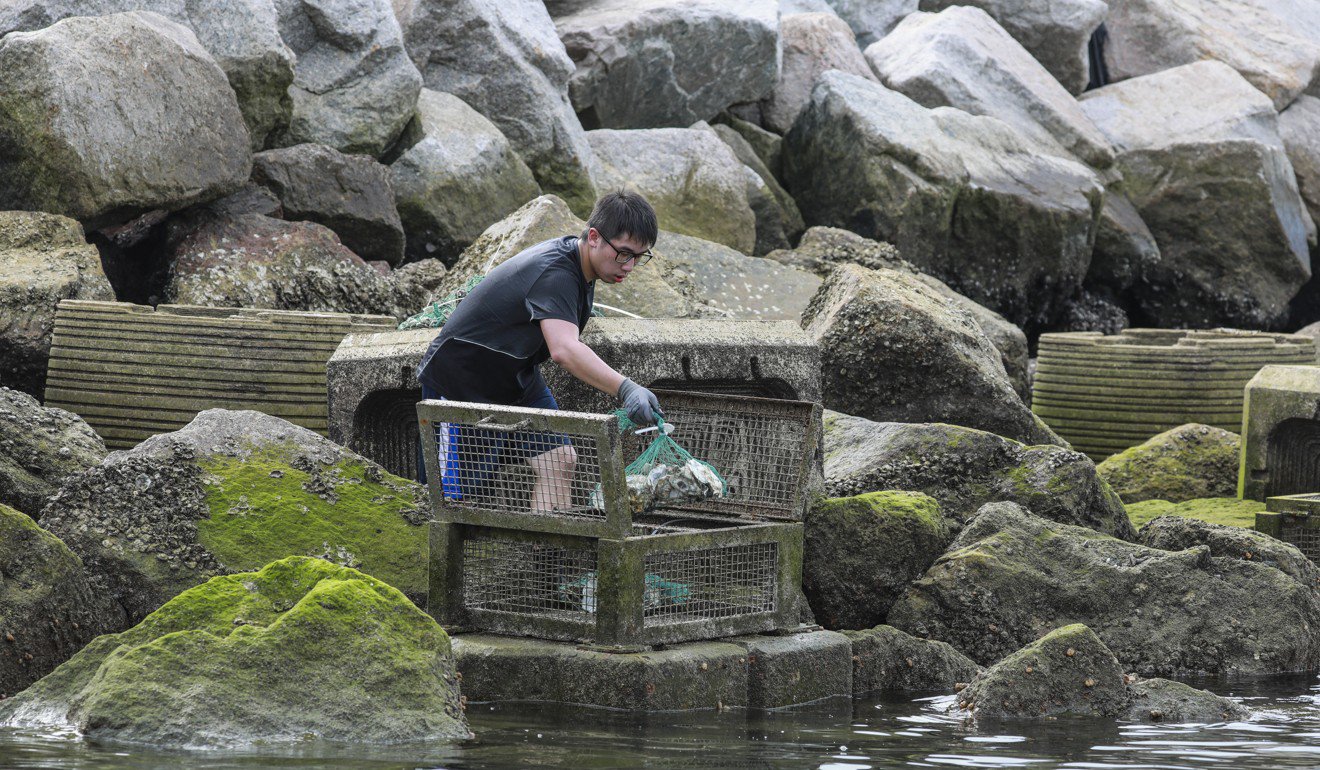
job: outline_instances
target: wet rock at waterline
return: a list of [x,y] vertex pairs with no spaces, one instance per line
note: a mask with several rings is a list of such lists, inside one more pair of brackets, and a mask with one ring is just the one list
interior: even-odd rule
[[1275,567],[1242,559],[1214,556],[1206,545],[1170,552],[1122,541],[1087,528],[1053,522],[1012,503],[994,503],[983,507],[930,569],[891,609],[888,623],[911,634],[946,641],[978,662],[990,664],[1060,625],[1082,622],[1094,630],[1128,670],[1147,676],[1244,675],[1310,670],[1320,664],[1320,640],[1312,630],[1320,626],[1320,593]]
[[85,241],[83,231],[77,222],[66,217],[38,212],[10,211],[0,213],[0,386],[12,387],[37,396],[42,395],[47,377],[47,366],[57,306],[62,299],[113,300],[114,294],[103,270],[97,250]]
[[155,436],[129,450],[112,453],[98,466],[69,481],[42,511],[42,523],[82,558],[95,588],[120,604],[135,623],[179,593],[216,575],[252,569],[285,556],[318,556],[365,571],[420,600],[426,589],[426,522],[428,518],[425,489],[411,481],[392,476],[373,463],[308,430],[254,411],[205,410],[183,429]]
[[34,398],[22,392],[0,387],[0,503],[37,516],[48,500],[67,479],[101,462],[108,453],[103,440],[77,415],[61,409],[44,407]]
[[945,643],[914,637],[890,626],[882,625],[862,630],[846,630],[842,632],[851,642],[853,654],[853,691],[856,696],[878,691],[949,691],[970,681],[980,670],[980,666]]
[[324,145],[303,144],[260,153],[253,158],[253,181],[271,190],[279,200],[284,220],[316,222],[334,231],[344,246],[366,261],[384,261],[394,266],[403,260],[404,234],[396,208],[388,169],[369,157],[344,154]]
[[38,210],[67,215],[92,228],[124,222],[155,208],[176,209],[228,193],[243,184],[250,169],[249,137],[237,100],[225,74],[189,29],[154,13],[134,12],[97,17],[73,17],[36,32],[12,32],[0,39],[0,142],[6,162],[0,164],[0,209]]
[[1007,500],[1026,506],[1049,519],[1092,529],[1129,540],[1136,536],[1119,498],[1097,477],[1094,466],[1085,455],[1055,446],[1029,446],[983,431],[944,424],[882,423],[829,411],[825,413],[824,456],[825,493],[840,498],[876,490],[901,490],[921,492],[937,500],[944,515],[963,523],[971,520],[985,503]]
[[[845,410],[865,418],[884,421],[943,422],[981,429],[1033,444],[1062,442],[1023,403],[1004,369],[1000,354],[971,314],[912,275],[886,269],[872,270],[846,263],[831,274],[802,315],[802,325],[822,346],[824,404],[831,409]],[[929,387],[932,381],[942,383],[938,388]]]
[[541,194],[534,176],[496,126],[457,97],[425,88],[419,98],[417,115],[402,135],[397,157],[391,160],[389,169],[397,208],[406,236],[406,257],[411,261],[433,258],[453,264],[462,252],[489,227]]
[[110,598],[92,588],[79,559],[57,538],[41,528],[29,516],[0,503],[0,571],[5,577],[0,583],[0,697],[12,696],[62,663],[96,637],[123,628],[123,612]]
[[1119,718],[1132,721],[1162,722],[1172,724],[1201,723],[1213,723],[1229,721],[1242,721],[1251,718],[1251,710],[1240,703],[1204,690],[1197,689],[1182,683],[1159,678],[1133,680],[1130,676],[1129,690],[1131,697],[1127,710]]
[[448,636],[440,626],[393,587],[364,573],[318,559],[294,557],[272,562],[257,571],[217,577],[174,598],[128,631],[98,638],[62,666],[17,697],[0,704],[0,724],[76,730],[95,740],[173,747],[214,748],[303,742],[314,739],[345,743],[396,743],[470,738],[460,699],[458,678]]

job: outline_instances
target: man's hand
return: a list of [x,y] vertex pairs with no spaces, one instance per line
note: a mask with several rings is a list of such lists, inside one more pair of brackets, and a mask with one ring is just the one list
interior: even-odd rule
[[655,424],[657,416],[664,417],[657,398],[650,390],[639,385],[629,378],[625,378],[619,388],[618,395],[629,418],[635,425],[646,426]]

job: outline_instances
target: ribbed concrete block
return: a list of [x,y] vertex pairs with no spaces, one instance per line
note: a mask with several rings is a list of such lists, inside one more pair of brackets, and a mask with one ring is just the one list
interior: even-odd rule
[[1239,498],[1261,500],[1271,497],[1320,492],[1320,366],[1269,366],[1260,370],[1246,386],[1238,492]]
[[1031,407],[1057,434],[1097,461],[1140,443],[1161,432],[1189,423],[1207,424],[1235,432],[1242,428],[1243,389],[1261,368],[1273,364],[1315,364],[1315,342],[1306,336],[1223,330],[1181,330],[1135,329],[1108,336],[1093,332],[1042,334]]
[[251,409],[282,418],[325,435],[328,429],[326,406],[326,362],[348,333],[393,328],[394,319],[387,316],[163,305],[156,308],[126,303],[65,300],[58,305],[45,393],[46,404],[77,413],[93,427],[111,449],[129,448],[153,435],[180,429],[199,412],[209,408]]
[[[597,318],[590,321],[580,338],[608,364],[646,387],[816,401],[821,399],[820,351],[813,339],[792,322],[694,319],[656,320]],[[416,417],[410,411],[421,397],[415,369],[438,330],[427,330],[358,334],[346,337],[327,366],[329,397],[329,434],[332,439],[377,462],[397,475],[416,479]],[[617,408],[616,400],[581,383],[549,361],[542,370],[560,406],[567,410],[602,413]]]

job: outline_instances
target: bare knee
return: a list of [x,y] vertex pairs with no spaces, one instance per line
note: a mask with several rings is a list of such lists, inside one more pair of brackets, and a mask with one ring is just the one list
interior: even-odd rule
[[538,475],[560,478],[571,477],[575,469],[577,457],[574,447],[565,445],[546,452],[533,458],[531,465]]

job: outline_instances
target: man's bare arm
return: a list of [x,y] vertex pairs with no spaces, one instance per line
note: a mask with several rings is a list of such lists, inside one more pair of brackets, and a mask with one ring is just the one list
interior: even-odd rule
[[540,323],[552,360],[578,379],[610,395],[618,395],[620,386],[625,378],[606,363],[588,346],[578,339],[579,330],[576,324],[559,319],[542,319]]

